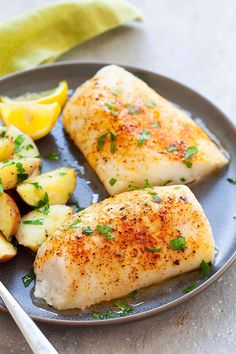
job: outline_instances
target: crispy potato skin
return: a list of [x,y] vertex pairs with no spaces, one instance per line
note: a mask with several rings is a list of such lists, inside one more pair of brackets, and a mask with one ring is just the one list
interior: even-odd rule
[[[210,226],[201,207],[188,187],[183,186],[178,189],[174,187],[156,187],[152,190],[140,190],[123,193],[94,205],[79,213],[74,214],[72,218],[40,247],[35,260],[35,270],[37,279],[35,296],[44,298],[48,303],[59,309],[76,308],[83,308],[99,302],[121,297],[129,294],[132,290],[147,286],[188,271],[198,268],[203,260],[207,262],[212,261],[214,256],[214,241]],[[170,240],[177,238],[181,235],[186,238],[186,250],[176,250],[170,249]],[[96,230],[96,225],[109,225],[114,229],[110,232],[115,239],[108,239]],[[161,199],[160,203],[152,202],[153,194],[148,193],[155,191]],[[94,232],[87,236],[81,229],[86,226],[90,226]],[[65,229],[79,218],[81,222],[77,228]],[[160,252],[151,252],[147,248],[161,248]]]
[[18,208],[16,204],[12,198],[6,193],[2,193],[1,195],[0,193],[0,230],[7,239],[10,240],[16,233],[19,225],[20,219],[20,213]]
[[17,254],[17,250],[4,236],[0,231],[0,263],[5,262],[10,260]]
[[[112,195],[125,191],[129,184],[143,186],[145,178],[149,180],[152,185],[162,185],[168,181],[174,184],[179,184],[182,178],[188,183],[198,180],[226,164],[228,161],[217,147],[194,121],[183,112],[159,95],[142,81],[122,68],[112,65],[103,68],[92,78],[79,87],[67,104],[63,113],[63,121],[65,129],[85,156],[104,184],[108,192]],[[197,147],[200,151],[191,158],[192,168],[188,168],[183,162],[187,148],[193,146]],[[148,131],[149,137],[139,147],[138,143],[143,130]],[[110,131],[116,135],[116,147],[114,152],[111,151],[111,140]],[[98,138],[108,132],[102,147],[98,147]],[[175,146],[179,149],[173,151],[167,151],[168,146]],[[118,181],[112,186],[109,182],[112,177]],[[119,94],[114,94],[114,89],[120,90]]]

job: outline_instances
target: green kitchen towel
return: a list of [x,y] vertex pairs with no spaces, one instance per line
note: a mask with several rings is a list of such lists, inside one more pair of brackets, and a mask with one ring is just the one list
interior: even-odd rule
[[79,0],[69,2],[52,4],[52,5],[40,8],[22,16],[14,18],[4,23],[0,24],[0,76],[19,70],[37,66],[38,65],[51,62],[55,60],[62,54],[78,44],[108,30],[124,24],[132,20],[141,20],[143,15],[133,6],[122,0]]

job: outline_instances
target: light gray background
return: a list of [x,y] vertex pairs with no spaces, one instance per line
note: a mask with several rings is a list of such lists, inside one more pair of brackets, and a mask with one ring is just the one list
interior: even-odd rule
[[[232,0],[129,0],[145,12],[145,21],[141,24],[136,24],[131,28],[121,28],[105,34],[80,46],[63,56],[63,60],[75,59],[104,60],[136,65],[151,70],[178,80],[203,94],[219,107],[236,123],[236,1]],[[39,325],[60,353],[105,354],[136,354],[215,353],[236,353],[236,263],[220,280],[196,298],[168,312],[144,321],[119,326],[90,328],[69,328],[45,325]],[[5,314],[0,314],[0,354],[17,353],[31,353],[17,328],[9,316]],[[12,1],[0,0],[0,21],[43,4],[55,2],[47,0],[16,0]]]

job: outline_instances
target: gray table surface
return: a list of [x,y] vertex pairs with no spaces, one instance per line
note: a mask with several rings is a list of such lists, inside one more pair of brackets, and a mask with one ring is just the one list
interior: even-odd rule
[[[236,1],[230,0],[132,0],[145,14],[145,22],[114,30],[88,42],[67,53],[60,59],[67,60],[104,60],[126,64],[131,64],[151,70],[178,80],[196,90],[208,98],[220,108],[236,123],[236,84],[236,28],[235,24],[236,10]],[[236,263],[214,284],[200,295],[186,303],[168,312],[144,321],[116,326],[87,328],[69,328],[52,325],[38,325],[60,353],[107,354],[120,353],[124,354],[183,353],[236,353]],[[0,354],[17,353],[30,353],[30,350],[10,316],[0,313]],[[18,0],[10,1],[0,0],[0,21],[55,0]]]

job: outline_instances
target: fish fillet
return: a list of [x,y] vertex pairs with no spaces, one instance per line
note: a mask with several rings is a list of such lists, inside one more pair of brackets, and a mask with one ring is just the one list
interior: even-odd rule
[[142,186],[147,178],[152,185],[175,184],[195,182],[225,165],[228,161],[216,145],[190,117],[159,95],[146,84],[132,74],[118,66],[111,65],[103,68],[92,78],[79,87],[67,104],[63,113],[63,122],[65,128],[77,146],[82,152],[103,183],[109,194],[114,195],[127,190],[128,185]]
[[[68,222],[45,241],[38,251],[35,262],[36,285],[35,292],[36,297],[45,299],[47,303],[60,310],[76,308],[82,309],[97,303],[125,296],[135,289],[159,283],[166,279],[198,268],[203,260],[208,263],[214,259],[214,241],[210,226],[202,209],[195,197],[187,186],[169,186],[149,188],[122,193],[93,205],[71,217]],[[175,249],[180,240],[185,243],[183,249]]]

